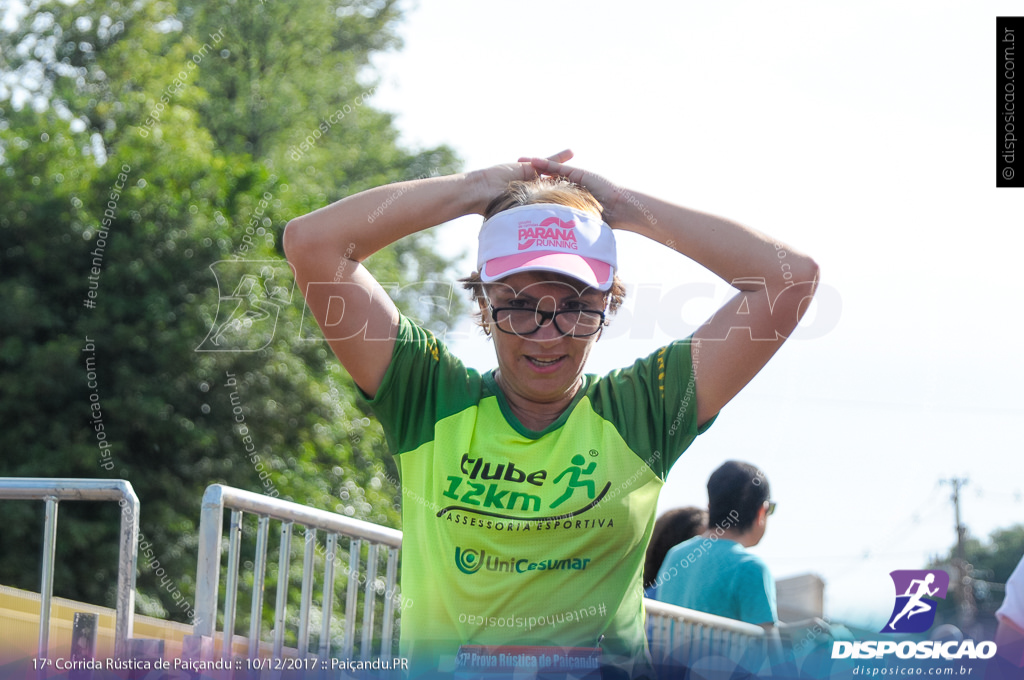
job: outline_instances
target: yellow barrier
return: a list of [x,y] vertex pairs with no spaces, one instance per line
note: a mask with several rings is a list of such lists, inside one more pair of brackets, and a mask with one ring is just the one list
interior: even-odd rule
[[[0,585],[0,640],[6,652],[17,651],[20,656],[35,656],[38,641],[40,606],[40,594]],[[97,658],[113,657],[115,613],[113,609],[82,603],[55,596],[52,600],[48,657],[53,658],[70,656],[72,644],[72,627],[75,612],[98,614],[96,649]],[[133,638],[160,639],[165,641],[164,658],[168,660],[181,657],[183,638],[192,633],[192,625],[166,621],[146,616],[135,615]]]

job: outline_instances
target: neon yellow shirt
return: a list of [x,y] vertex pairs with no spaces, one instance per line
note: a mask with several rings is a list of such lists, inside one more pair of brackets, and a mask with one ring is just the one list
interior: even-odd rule
[[451,670],[460,644],[602,647],[602,663],[616,665],[636,677],[650,672],[642,608],[642,568],[660,491],[669,468],[698,434],[690,341],[677,341],[629,367],[600,378],[588,375],[572,403],[556,421],[539,433],[524,428],[512,413],[492,374],[465,368],[433,335],[403,317],[391,363],[372,405],[395,455],[401,479],[403,517],[401,654],[409,659],[413,675],[433,669]]

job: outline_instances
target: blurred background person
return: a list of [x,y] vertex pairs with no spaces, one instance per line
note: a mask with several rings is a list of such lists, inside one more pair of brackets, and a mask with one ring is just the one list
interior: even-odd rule
[[656,521],[646,553],[643,576],[644,595],[648,598],[655,598],[658,572],[669,550],[679,544],[705,532],[708,526],[708,514],[706,510],[693,506],[667,510]]
[[747,549],[758,544],[764,536],[768,517],[774,512],[775,503],[771,501],[768,480],[756,466],[739,461],[728,461],[713,472],[708,481],[708,529],[669,550],[657,575],[656,599],[683,607],[767,627],[773,626],[778,622],[775,582],[765,563]]
[[1024,667],[1024,558],[1023,556],[1006,583],[1003,603],[996,612],[998,627],[996,635],[996,642],[999,655],[1018,666]]

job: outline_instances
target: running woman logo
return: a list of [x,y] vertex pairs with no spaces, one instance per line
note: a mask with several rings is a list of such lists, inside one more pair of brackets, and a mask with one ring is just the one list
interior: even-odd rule
[[483,563],[483,555],[478,551],[474,549],[470,549],[463,551],[460,547],[456,547],[455,561],[459,570],[466,574],[473,574],[480,570]]
[[216,316],[206,337],[194,352],[253,352],[266,348],[273,341],[281,310],[290,303],[295,284],[289,265],[282,261],[242,260],[222,260],[209,265],[217,283],[219,300]]
[[885,633],[923,633],[933,626],[937,605],[936,600],[928,598],[945,599],[949,584],[949,574],[941,570],[897,570],[890,573],[895,586],[896,600],[892,615],[887,623],[880,632]]
[[519,242],[517,250],[522,251],[535,247],[551,247],[565,249],[578,250],[578,244],[574,230],[575,224],[574,220],[564,221],[557,217],[547,217],[538,226],[520,227],[518,233]]

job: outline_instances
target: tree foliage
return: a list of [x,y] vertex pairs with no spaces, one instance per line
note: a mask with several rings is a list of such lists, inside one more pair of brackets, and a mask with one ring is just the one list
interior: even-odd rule
[[[0,33],[0,272],[7,320],[0,344],[0,447],[16,454],[0,457],[0,476],[127,478],[141,499],[141,530],[181,594],[192,602],[199,503],[205,486],[219,482],[394,526],[399,520],[393,470],[381,434],[310,319],[281,253],[281,234],[286,220],[373,185],[456,170],[457,160],[446,146],[412,153],[400,146],[392,115],[373,109],[371,54],[400,45],[394,29],[400,15],[394,0],[313,0],[304,3],[163,1],[32,2],[13,29]],[[117,509],[104,504],[61,505],[56,594],[111,607],[116,579]],[[450,281],[449,264],[427,232],[376,254],[369,264],[380,280],[396,282],[395,297],[403,310],[428,324],[443,325],[462,309],[457,301],[425,301],[426,280]],[[38,590],[41,505],[3,502],[5,526],[0,535],[0,583]],[[144,563],[138,579],[140,610],[184,621],[187,613]]]
[[[977,623],[981,628],[978,639],[987,634],[991,640],[996,627],[995,612],[1003,602],[1004,586],[1019,561],[1024,558],[1024,523],[993,531],[987,542],[969,536],[964,542],[964,555],[968,565],[967,570],[977,608]],[[933,559],[928,568],[942,568],[950,573],[950,591],[946,598],[938,601],[936,624],[947,623],[960,626],[962,622],[958,608],[961,596],[961,590],[957,581],[957,551],[954,545],[947,555]]]

